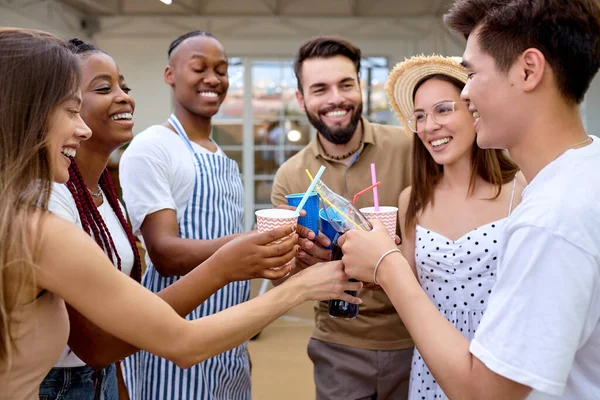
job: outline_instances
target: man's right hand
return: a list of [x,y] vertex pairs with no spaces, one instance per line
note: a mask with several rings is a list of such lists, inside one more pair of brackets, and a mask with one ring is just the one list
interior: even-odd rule
[[[223,246],[211,257],[217,262],[218,270],[227,282],[240,281],[258,278],[274,280],[283,278],[291,271],[292,265],[277,269],[293,259],[299,251],[298,238],[293,226],[289,225],[266,232],[259,233],[255,231],[235,238]],[[283,239],[282,243],[272,243]]]
[[299,243],[301,249],[296,258],[308,266],[321,262],[326,262],[331,260],[331,250],[325,248],[331,245],[330,239],[322,233],[318,231],[318,235],[309,229],[305,227],[298,225],[297,230],[298,235],[300,236]]
[[[327,236],[320,232],[314,232],[308,228],[298,225],[296,231],[300,237],[299,241],[300,249],[295,261],[297,265],[296,269],[300,270],[320,262],[326,262],[331,260],[331,250],[326,249],[331,245],[331,241]],[[275,208],[281,209],[294,210],[297,208],[296,207],[285,205],[280,205]],[[300,216],[306,216],[306,211],[302,209]]]

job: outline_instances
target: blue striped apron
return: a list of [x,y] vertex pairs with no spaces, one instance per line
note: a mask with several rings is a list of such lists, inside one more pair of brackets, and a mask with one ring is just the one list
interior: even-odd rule
[[[141,351],[123,361],[125,381],[131,400],[251,400],[251,381],[248,355],[245,344],[216,356],[200,364],[185,370],[178,368],[175,364],[144,351]],[[243,232],[243,187],[237,162],[222,155],[200,153],[195,151],[185,131],[175,115],[171,115],[169,122],[175,129],[190,151],[194,159],[195,171],[195,179],[193,193],[188,203],[183,217],[179,222],[180,237],[201,240],[211,240],[227,235]],[[185,319],[193,320],[215,313],[249,300],[250,286],[249,281],[231,283],[215,293],[199,307],[190,313]],[[156,293],[176,282],[180,277],[162,277],[150,262],[142,281],[143,285]]]

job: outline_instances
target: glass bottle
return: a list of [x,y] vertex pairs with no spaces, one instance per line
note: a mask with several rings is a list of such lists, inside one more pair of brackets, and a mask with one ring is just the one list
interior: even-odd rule
[[[316,187],[317,191],[323,202],[323,207],[329,222],[338,233],[332,243],[332,260],[341,260],[343,256],[342,249],[336,244],[339,237],[350,230],[354,229],[371,230],[372,226],[363,214],[348,200],[331,190],[320,180]],[[329,315],[334,318],[347,319],[352,319],[356,318],[358,314],[359,306],[342,300],[329,300],[328,307]],[[345,292],[356,297],[357,291],[347,291]],[[356,282],[356,280],[352,279],[350,280]]]

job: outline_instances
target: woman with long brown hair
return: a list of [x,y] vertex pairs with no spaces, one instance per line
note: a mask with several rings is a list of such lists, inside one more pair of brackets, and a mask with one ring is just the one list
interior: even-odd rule
[[[344,294],[343,290],[356,290],[361,284],[348,282],[340,263],[328,263],[294,276],[284,284],[260,297],[212,316],[193,321],[186,321],[175,313],[186,308],[184,296],[192,296],[196,300],[213,283],[217,288],[226,283],[221,276],[206,275],[209,282],[199,288],[198,279],[182,279],[162,293],[171,295],[172,307],[118,270],[93,238],[71,223],[47,211],[53,182],[64,183],[69,180],[69,168],[80,145],[92,135],[80,116],[82,99],[80,89],[79,60],[60,39],[40,31],[7,28],[0,30],[0,161],[0,386],[0,400],[38,399],[39,384],[59,358],[67,343],[69,323],[65,302],[99,328],[132,345],[130,352],[141,348],[172,360],[182,367],[188,367],[246,341],[287,310],[303,301],[342,298],[357,304],[360,300]],[[261,259],[267,257],[276,265],[283,265],[296,254],[296,237],[277,245],[268,244],[294,232],[291,226],[260,234],[252,233],[233,240],[187,276],[200,275],[236,263],[245,265],[259,275],[265,266]]]
[[[483,314],[495,280],[499,246],[498,239],[503,224],[513,208],[518,204],[525,181],[518,169],[503,150],[483,150],[476,145],[475,119],[459,96],[467,80],[467,72],[455,58],[437,56],[421,57],[412,58],[397,65],[390,74],[386,88],[392,107],[408,132],[414,136],[411,186],[403,191],[399,199],[399,213],[403,239],[400,249],[412,268],[424,290],[440,312],[468,339],[472,338]],[[416,348],[411,369],[410,399],[447,399],[433,377]]]

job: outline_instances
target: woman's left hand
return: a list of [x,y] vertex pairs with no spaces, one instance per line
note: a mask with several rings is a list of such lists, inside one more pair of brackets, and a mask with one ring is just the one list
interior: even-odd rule
[[376,264],[381,256],[389,250],[397,248],[393,239],[391,239],[384,225],[378,220],[372,222],[373,227],[373,231],[366,231],[352,230],[347,232],[338,239],[338,243],[342,249],[343,255],[342,259],[345,269],[346,274],[352,278],[365,282],[373,282],[373,272]]

